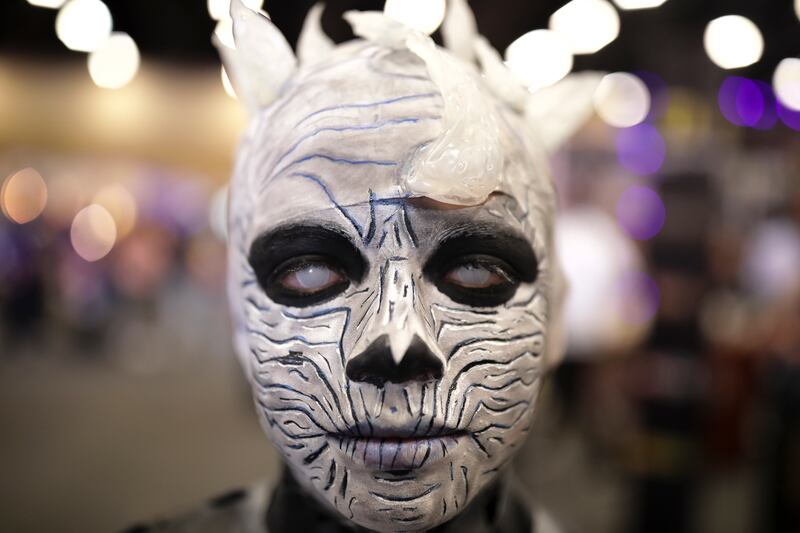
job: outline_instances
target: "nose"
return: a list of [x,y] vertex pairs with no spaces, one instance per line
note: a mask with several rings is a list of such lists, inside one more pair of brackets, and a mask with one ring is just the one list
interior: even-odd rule
[[353,381],[370,383],[382,388],[387,382],[394,383],[403,383],[416,381],[423,382],[442,378],[443,366],[441,360],[434,355],[423,341],[415,335],[399,363],[393,358],[388,335],[382,335],[370,344],[364,351],[353,358],[346,365],[346,376]]

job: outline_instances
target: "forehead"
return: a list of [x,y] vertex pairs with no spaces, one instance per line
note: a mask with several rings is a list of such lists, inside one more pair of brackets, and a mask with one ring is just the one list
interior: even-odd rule
[[[376,206],[389,206],[403,200],[402,179],[417,151],[442,133],[442,97],[436,86],[432,83],[422,60],[408,50],[393,50],[357,41],[339,46],[324,63],[303,67],[284,90],[282,97],[255,119],[241,147],[236,194],[246,195],[247,215],[250,236],[269,227],[315,213],[367,213]],[[504,192],[515,199],[518,205],[528,206],[532,198],[548,204],[547,175],[531,163],[525,140],[516,116],[497,106],[497,116],[505,153],[504,173],[518,188]],[[358,230],[355,214],[348,223]]]
[[309,211],[324,209],[332,204],[349,205],[368,202],[370,197],[387,198],[400,196],[399,181],[405,163],[417,148],[433,140],[440,131],[441,97],[427,76],[424,65],[408,51],[394,51],[360,43],[340,47],[334,57],[324,64],[304,69],[294,78],[282,97],[259,118],[251,142],[251,192],[256,196],[257,210],[279,220],[300,210]]

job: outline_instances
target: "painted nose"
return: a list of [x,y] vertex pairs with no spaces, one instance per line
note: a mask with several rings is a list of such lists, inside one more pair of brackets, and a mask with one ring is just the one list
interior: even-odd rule
[[398,363],[393,358],[388,335],[383,335],[374,341],[361,353],[353,358],[347,363],[346,374],[351,381],[370,383],[382,388],[387,382],[393,383],[422,382],[440,379],[443,373],[443,366],[441,360],[434,355],[420,338],[415,335],[402,358]]

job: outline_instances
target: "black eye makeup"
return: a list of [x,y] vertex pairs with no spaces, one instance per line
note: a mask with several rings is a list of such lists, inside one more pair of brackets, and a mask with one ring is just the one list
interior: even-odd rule
[[424,274],[443,293],[458,303],[478,307],[491,307],[500,305],[511,299],[522,282],[534,282],[538,274],[537,260],[529,242],[524,238],[490,226],[478,225],[460,228],[446,237],[424,266]]
[[300,307],[308,306],[324,302],[345,291],[353,282],[357,283],[362,280],[366,269],[366,261],[353,243],[341,232],[324,226],[300,225],[280,228],[264,234],[255,239],[251,247],[248,260],[255,272],[259,284],[269,298],[279,304]]

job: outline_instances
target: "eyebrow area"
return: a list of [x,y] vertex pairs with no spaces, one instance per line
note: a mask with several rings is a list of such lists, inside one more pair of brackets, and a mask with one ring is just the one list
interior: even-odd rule
[[443,270],[454,261],[461,257],[480,254],[494,256],[504,261],[513,268],[520,281],[531,282],[536,279],[538,272],[538,262],[529,240],[505,226],[483,223],[467,223],[458,226],[447,232],[427,261],[424,269],[427,274],[434,274]]
[[250,248],[248,260],[262,286],[268,285],[273,275],[284,262],[302,256],[319,256],[331,259],[341,266],[351,280],[358,282],[362,280],[367,268],[367,262],[357,247],[344,231],[335,227],[316,224],[296,224],[272,229],[255,238]]

